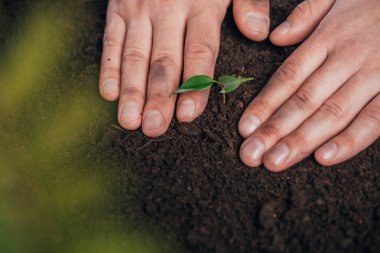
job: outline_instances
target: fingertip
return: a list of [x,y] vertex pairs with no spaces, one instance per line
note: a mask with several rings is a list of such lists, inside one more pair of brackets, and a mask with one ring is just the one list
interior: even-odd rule
[[176,115],[178,121],[181,122],[191,122],[195,120],[198,116],[202,114],[206,107],[207,106],[210,89],[207,89],[207,90],[192,92],[181,94],[178,99]]
[[132,130],[137,130],[141,125],[141,121],[131,121],[127,122],[123,121],[120,119],[119,118],[119,123],[121,127],[127,130],[134,131]]
[[268,17],[261,13],[257,12],[250,12],[243,15],[239,15],[235,19],[237,25],[242,34],[249,39],[253,40],[254,41],[262,41],[266,39],[268,37],[269,33],[269,17]]
[[239,151],[239,155],[242,162],[246,165],[250,167],[257,167],[261,165],[262,163],[262,157],[265,151],[265,144],[260,140],[256,138],[250,138],[245,141],[242,145]]
[[256,41],[261,41],[265,40],[268,36],[269,32],[269,17],[259,12],[251,12],[246,14],[244,18],[244,22],[242,30],[243,30],[245,35],[249,38]]
[[315,159],[320,165],[324,166],[328,167],[326,166],[330,166],[332,165],[331,162],[324,160],[322,156],[320,155],[322,154],[319,154],[318,150],[314,153],[314,157]]
[[142,123],[142,130],[145,135],[149,137],[154,138],[158,137],[164,134],[167,129],[166,123],[165,125],[165,120],[162,112],[156,109],[149,109],[144,112]]
[[290,149],[288,145],[284,143],[279,143],[276,145],[266,153],[264,154],[263,161],[264,166],[270,171],[273,172],[280,172],[288,168],[289,167],[290,157],[291,154]]
[[129,101],[125,103],[120,107],[118,120],[120,125],[125,129],[130,130],[134,130],[138,129],[141,125],[141,120],[142,112],[141,114],[142,109],[141,105],[134,101]]
[[109,79],[105,81],[103,82],[105,83],[101,84],[100,93],[103,98],[108,101],[114,101],[118,99],[119,98],[120,90],[119,83],[117,80],[113,79]]
[[196,117],[196,104],[194,100],[190,97],[187,97],[180,100],[177,107],[177,120],[180,122],[189,122],[193,121]]
[[252,134],[261,124],[261,120],[256,116],[252,115],[247,115],[249,116],[243,116],[240,120],[238,126],[238,130],[240,134],[243,138],[246,138]]
[[308,38],[312,33],[318,26],[318,25],[332,7],[335,2],[334,0],[330,0],[326,1],[302,1],[293,11],[288,17],[286,21],[282,23],[271,33],[270,38],[272,43],[278,46],[288,46],[296,44],[301,42]]
[[269,33],[270,20],[269,15],[269,1],[249,1],[235,0],[233,7],[234,18],[237,26],[243,35],[249,39],[256,41],[263,41],[268,37]]
[[290,21],[286,20],[273,30],[269,37],[270,40],[274,45],[279,46],[288,46],[296,43],[302,40],[298,38],[293,34],[292,36],[291,31],[291,25]]
[[311,31],[303,29],[303,27],[295,27],[290,20],[286,20],[273,30],[269,37],[270,40],[274,45],[279,46],[289,46],[297,44],[303,41],[310,35]]
[[286,169],[276,164],[270,159],[269,159],[267,155],[264,155],[263,160],[263,166],[269,171],[273,173],[277,173],[281,172],[285,170]]
[[118,100],[119,96],[118,94],[103,94],[101,95],[103,99],[109,102],[114,102]]
[[334,165],[334,159],[336,158],[338,151],[338,147],[334,142],[330,142],[325,144],[315,151],[314,156],[318,163],[324,166],[330,166]]

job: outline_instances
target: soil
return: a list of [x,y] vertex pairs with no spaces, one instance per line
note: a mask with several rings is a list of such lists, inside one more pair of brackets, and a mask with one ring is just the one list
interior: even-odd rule
[[[174,120],[166,134],[158,139],[150,139],[144,136],[141,131],[126,131],[112,125],[117,124],[115,119],[99,139],[98,147],[104,155],[101,160],[118,165],[111,173],[119,173],[119,183],[123,189],[115,194],[114,200],[121,215],[120,219],[134,220],[145,225],[147,232],[151,229],[162,231],[163,239],[174,240],[183,246],[172,251],[199,252],[375,252],[380,246],[380,140],[348,162],[332,167],[321,167],[311,156],[283,173],[274,174],[261,167],[252,169],[243,165],[238,156],[238,151],[243,139],[238,135],[237,124],[244,109],[263,87],[273,73],[296,47],[279,48],[272,45],[267,41],[260,43],[251,42],[242,36],[234,24],[230,9],[222,28],[221,48],[215,75],[232,74],[254,77],[255,81],[243,86],[227,97],[227,103],[223,104],[217,88],[213,89],[205,112],[194,123],[180,124]],[[81,17],[85,28],[76,28],[83,34],[76,57],[82,61],[84,66],[99,66],[102,34],[104,24],[106,3],[102,1],[87,1],[85,5],[88,11],[85,17]],[[283,21],[299,1],[277,1],[272,1],[272,27]]]

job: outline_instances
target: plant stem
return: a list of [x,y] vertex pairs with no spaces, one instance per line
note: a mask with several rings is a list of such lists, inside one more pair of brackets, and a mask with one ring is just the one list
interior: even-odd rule
[[[219,85],[222,90],[223,88],[223,83],[220,82],[216,80],[212,80]],[[222,96],[223,96],[223,104],[226,104],[226,95],[224,92]]]

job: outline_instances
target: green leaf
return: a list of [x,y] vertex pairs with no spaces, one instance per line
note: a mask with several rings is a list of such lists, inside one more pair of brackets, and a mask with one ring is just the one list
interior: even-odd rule
[[235,90],[242,84],[249,81],[253,80],[253,78],[243,78],[231,76],[223,76],[219,78],[219,81],[222,85],[222,89],[220,93],[229,93]]
[[199,76],[194,76],[189,79],[181,85],[179,89],[176,90],[176,93],[182,93],[190,91],[197,91],[205,89],[210,87],[217,81],[215,81],[211,78],[209,76],[201,75],[197,75]]

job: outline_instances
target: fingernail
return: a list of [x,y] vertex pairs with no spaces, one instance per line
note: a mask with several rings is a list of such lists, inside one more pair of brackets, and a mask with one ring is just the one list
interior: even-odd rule
[[140,118],[141,116],[141,112],[139,104],[133,101],[132,101],[125,103],[122,109],[121,114],[121,120],[125,122],[134,121]]
[[243,145],[241,149],[241,155],[247,158],[253,162],[260,162],[265,151],[265,145],[259,139],[253,138],[248,140],[243,144]]
[[104,82],[103,88],[103,92],[106,94],[113,94],[119,92],[119,88],[118,83],[117,81],[113,79],[109,79]]
[[322,157],[325,161],[330,161],[336,156],[338,152],[338,148],[336,144],[334,143],[329,143],[325,145],[324,145],[319,151]]
[[277,165],[282,165],[288,158],[290,154],[290,152],[288,146],[285,144],[281,143],[279,144],[278,144],[272,149],[268,155],[268,159],[273,163]]
[[148,130],[154,130],[158,129],[162,127],[164,122],[163,121],[163,116],[161,112],[157,110],[150,110],[145,113],[143,123],[144,128],[145,128]]
[[290,29],[291,25],[289,21],[286,20],[277,27],[274,32],[279,35],[284,35],[288,33]]
[[238,129],[241,136],[245,138],[252,134],[261,124],[261,122],[259,118],[255,116],[251,115],[246,117],[239,123]]
[[180,104],[178,110],[178,114],[182,116],[180,117],[187,118],[193,116],[193,115],[195,112],[195,104],[194,100],[190,98],[185,98]]
[[265,33],[268,29],[268,22],[267,17],[260,13],[249,13],[246,17],[245,19],[245,23],[246,27],[254,32],[261,33]]

